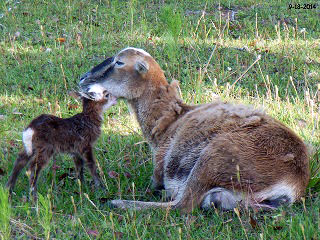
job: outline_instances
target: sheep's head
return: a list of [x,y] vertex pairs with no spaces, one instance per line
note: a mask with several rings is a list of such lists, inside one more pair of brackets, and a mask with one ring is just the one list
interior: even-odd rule
[[141,49],[133,48],[125,48],[114,56],[107,59],[98,65],[94,67],[88,72],[81,77],[80,86],[83,92],[91,92],[102,93],[106,91],[118,98],[133,99],[138,98],[147,90],[152,88],[152,86],[159,86],[168,84],[160,67],[150,54]]

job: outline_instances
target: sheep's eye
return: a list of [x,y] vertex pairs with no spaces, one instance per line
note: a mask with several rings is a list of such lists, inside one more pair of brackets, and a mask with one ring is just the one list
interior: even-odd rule
[[115,61],[117,62],[115,64],[119,66],[125,65],[124,64],[124,63],[119,61]]
[[109,93],[105,90],[104,89],[103,94],[105,97],[106,98],[110,97],[109,96]]

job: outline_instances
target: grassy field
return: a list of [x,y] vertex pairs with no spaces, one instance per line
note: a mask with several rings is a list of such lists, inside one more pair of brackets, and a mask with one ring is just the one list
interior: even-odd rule
[[[320,164],[319,159],[320,133],[319,128],[320,104],[320,1],[297,1],[290,10],[288,1],[272,0],[265,3],[253,0],[236,1],[230,0],[221,2],[212,0],[162,1],[158,0],[150,1],[93,0],[83,1],[7,0],[0,3],[0,239],[191,239],[320,239]],[[143,138],[139,127],[123,100],[105,114],[102,134],[96,145],[95,153],[107,191],[93,189],[90,174],[86,172],[86,182],[81,185],[76,181],[73,162],[69,156],[58,155],[42,173],[39,183],[39,201],[33,204],[27,200],[29,195],[28,178],[24,170],[20,175],[10,204],[7,200],[7,193],[4,187],[18,153],[22,149],[21,132],[33,118],[43,113],[48,113],[64,117],[71,116],[81,111],[81,104],[67,95],[68,90],[77,89],[80,76],[107,57],[128,46],[143,48],[156,58],[169,80],[176,79],[180,81],[183,99],[190,104],[205,103],[217,98],[237,103],[251,104],[258,108],[263,108],[271,115],[288,125],[303,138],[310,148],[310,164],[312,176],[305,198],[299,203],[270,212],[256,212],[251,209],[238,208],[231,212],[221,212],[214,210],[207,212],[196,210],[191,214],[183,215],[174,210],[130,211],[110,209],[107,203],[109,199],[133,199],[162,201],[161,197],[154,196],[150,185],[152,172],[151,152]]]

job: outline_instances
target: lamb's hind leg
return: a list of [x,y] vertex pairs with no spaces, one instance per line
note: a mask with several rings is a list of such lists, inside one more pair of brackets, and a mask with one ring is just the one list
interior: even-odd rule
[[37,152],[37,153],[34,157],[30,163],[29,169],[30,173],[30,177],[29,181],[30,185],[30,192],[34,202],[35,201],[37,200],[37,181],[40,173],[45,166],[46,166],[50,159],[53,154],[53,150],[45,150],[41,152]]
[[6,185],[6,186],[9,190],[10,195],[11,194],[16,183],[18,176],[20,172],[27,164],[32,158],[32,155],[30,156],[29,157],[25,150],[24,152],[19,153],[19,155],[15,162],[13,170],[9,179]]

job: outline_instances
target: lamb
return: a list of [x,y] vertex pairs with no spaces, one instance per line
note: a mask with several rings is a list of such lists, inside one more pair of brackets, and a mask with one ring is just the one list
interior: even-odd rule
[[170,84],[166,80],[164,73],[152,56],[144,50],[130,47],[122,50],[114,56],[106,60],[83,75],[80,81],[80,86],[83,92],[100,92],[106,90],[116,97],[126,99],[133,110],[144,135],[152,149],[154,170],[152,179],[155,189],[165,189],[167,195],[171,199],[167,202],[148,202],[124,200],[111,200],[111,206],[127,209],[169,208],[180,209],[184,212],[191,212],[196,206],[208,210],[213,206],[226,210],[234,209],[238,204],[266,209],[275,208],[283,204],[290,204],[298,200],[303,196],[310,177],[307,149],[303,141],[291,130],[283,124],[260,110],[255,109],[249,106],[237,105],[217,100],[210,103],[192,106],[185,104],[177,93],[178,82],[174,81]]
[[[83,183],[84,178],[83,174],[84,160],[86,161],[94,180],[95,186],[102,186],[96,168],[95,159],[93,153],[93,145],[101,133],[101,126],[103,119],[103,113],[109,108],[117,102],[117,98],[105,92],[97,94],[93,93],[84,94],[72,91],[68,93],[75,98],[82,98],[83,111],[69,118],[61,118],[51,115],[43,114],[33,119],[23,132],[22,137],[24,146],[24,150],[20,152],[18,158],[16,159],[12,173],[6,185],[9,189],[10,195],[16,183],[20,171],[29,163],[31,193],[33,200],[37,200],[37,181],[41,171],[48,163],[51,157],[58,153],[68,153],[72,155],[76,168],[78,176]],[[93,97],[97,99],[96,101],[89,99]]]

